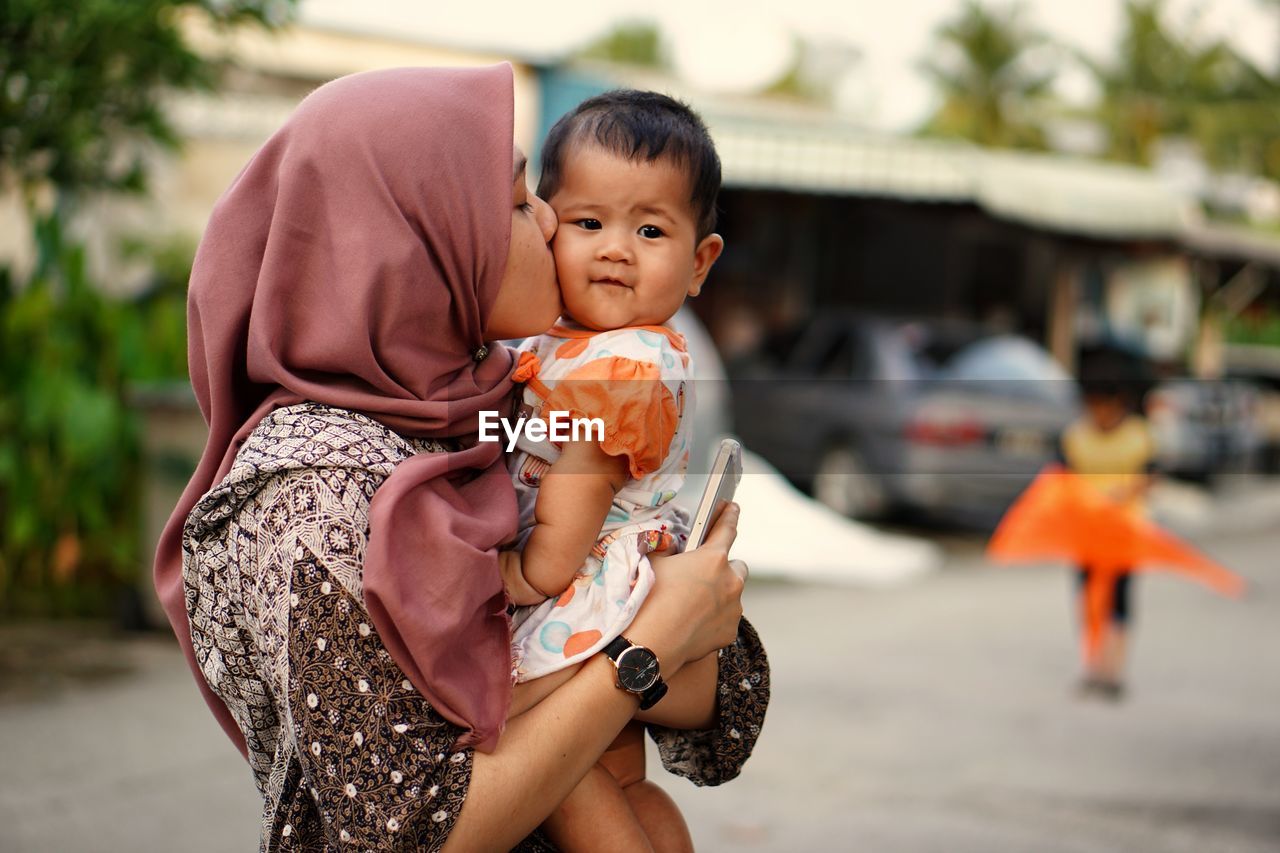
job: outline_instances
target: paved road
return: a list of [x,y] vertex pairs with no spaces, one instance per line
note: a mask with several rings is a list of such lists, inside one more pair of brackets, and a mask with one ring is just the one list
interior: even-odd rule
[[[1165,577],[1143,578],[1137,592],[1138,627],[1129,700],[1117,706],[1081,701],[1070,694],[1075,662],[1065,572],[985,567],[969,540],[950,540],[948,570],[910,588],[881,592],[758,583],[750,590],[747,610],[766,639],[774,664],[775,694],[763,741],[740,779],[720,789],[697,789],[677,778],[666,782],[689,816],[700,850],[787,851],[827,850],[1081,853],[1085,851],[1280,852],[1280,568],[1280,530],[1204,543],[1256,585],[1249,600],[1233,603]],[[174,647],[155,638],[107,644],[88,635],[72,644],[56,643],[24,659],[16,650],[34,641],[10,632],[1,637],[9,665],[0,675],[0,851],[222,851],[255,849],[258,806],[248,774],[201,706]]]
[[1167,576],[1144,578],[1135,591],[1138,620],[1130,699],[1119,706],[1079,701],[1071,692],[1076,655],[1067,603],[1070,589],[1065,571],[984,567],[970,547],[953,544],[949,570],[911,589],[878,593],[796,587],[756,589],[748,607],[771,651],[776,691],[763,738],[741,779],[719,790],[698,790],[678,779],[668,787],[688,813],[701,849],[824,850],[1082,853],[1086,851],[1280,851],[1280,576],[1277,572],[1277,534],[1209,545],[1211,552],[1245,573],[1257,588],[1246,602],[1225,601]]

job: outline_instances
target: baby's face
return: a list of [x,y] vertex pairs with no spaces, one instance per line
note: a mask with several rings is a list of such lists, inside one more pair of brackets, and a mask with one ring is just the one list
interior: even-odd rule
[[686,297],[697,294],[723,244],[718,235],[710,235],[699,242],[687,175],[669,161],[632,162],[593,144],[576,145],[567,157],[561,187],[549,201],[559,222],[553,248],[561,291],[567,314],[583,326],[597,330],[663,323],[676,313]]

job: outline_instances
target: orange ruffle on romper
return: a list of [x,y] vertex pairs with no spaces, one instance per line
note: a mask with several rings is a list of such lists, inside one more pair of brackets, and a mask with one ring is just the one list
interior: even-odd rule
[[660,467],[667,454],[679,424],[677,402],[661,380],[659,368],[654,364],[617,356],[610,356],[589,361],[558,381],[547,397],[543,413],[566,411],[574,418],[600,418],[605,426],[601,447],[608,455],[627,456],[631,478],[638,479]]
[[1016,563],[1065,560],[1091,569],[1084,595],[1084,653],[1087,661],[1095,661],[1100,651],[1103,629],[1111,609],[1115,576],[1134,571],[1168,570],[1195,580],[1224,595],[1238,598],[1244,591],[1243,579],[1124,505],[1116,503],[1079,476],[1057,465],[1046,468],[1007,511],[987,546],[987,557],[998,563]]

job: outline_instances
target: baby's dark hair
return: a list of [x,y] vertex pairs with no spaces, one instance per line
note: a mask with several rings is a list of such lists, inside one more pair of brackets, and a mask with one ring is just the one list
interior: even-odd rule
[[538,195],[548,200],[559,190],[564,174],[564,160],[575,142],[590,141],[611,152],[633,161],[653,162],[662,159],[672,162],[689,174],[690,202],[697,223],[697,237],[699,241],[714,231],[717,215],[716,204],[721,182],[721,165],[709,132],[700,117],[686,104],[660,93],[628,89],[618,89],[588,98],[558,120],[549,132],[543,146]]

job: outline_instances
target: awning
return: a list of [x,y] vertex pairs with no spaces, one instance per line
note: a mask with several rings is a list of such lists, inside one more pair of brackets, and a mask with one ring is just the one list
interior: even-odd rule
[[1187,230],[1182,243],[1192,252],[1205,257],[1246,262],[1255,262],[1280,269],[1280,238],[1259,233],[1242,227],[1204,223]]
[[1111,239],[1178,239],[1195,220],[1195,206],[1157,176],[1142,169],[1058,155],[986,150],[965,143],[881,136],[834,124],[801,126],[757,120],[743,121],[708,110],[706,116],[721,156],[725,187],[757,188],[892,198],[910,201],[972,203],[998,217],[1045,229]]

